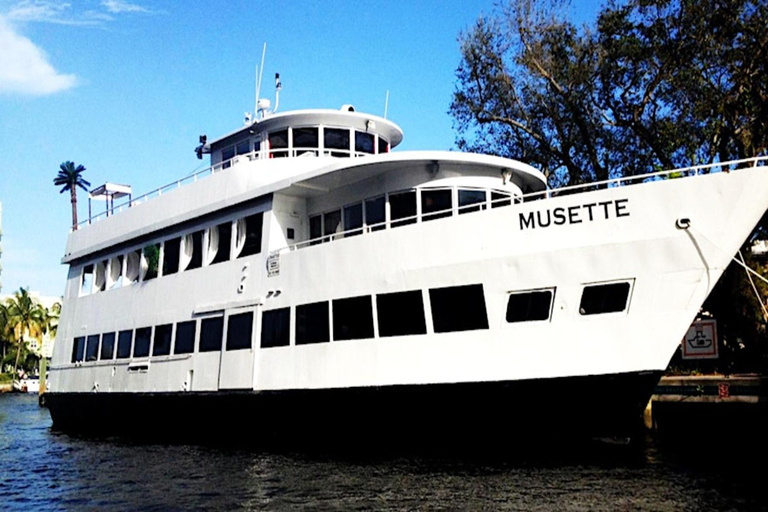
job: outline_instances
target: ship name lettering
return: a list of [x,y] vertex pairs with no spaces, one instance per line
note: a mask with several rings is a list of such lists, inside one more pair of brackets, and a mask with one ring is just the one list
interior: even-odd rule
[[569,224],[577,224],[599,220],[608,220],[614,218],[626,217],[630,216],[627,198],[564,207],[519,213],[519,225],[521,230],[526,229],[545,228],[553,225],[558,226]]

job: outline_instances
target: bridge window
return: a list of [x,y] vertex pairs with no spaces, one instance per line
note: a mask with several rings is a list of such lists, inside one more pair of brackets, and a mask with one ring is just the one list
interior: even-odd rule
[[201,330],[199,352],[221,351],[223,332],[223,316],[219,316],[201,320]]
[[236,154],[239,155],[246,154],[250,152],[250,144],[248,140],[247,140],[239,142],[236,146]]
[[171,275],[179,271],[181,237],[177,237],[164,242],[163,255],[163,275]]
[[262,233],[263,213],[258,213],[247,217],[243,219],[238,219],[236,226],[236,251],[239,257],[243,257],[260,253],[262,242]]
[[372,307],[372,300],[371,296],[357,297],[333,300],[333,338],[338,341],[370,338],[374,338],[374,333]]
[[73,342],[73,346],[72,357],[71,362],[75,363],[76,362],[83,361],[85,352],[85,337],[76,337]]
[[223,164],[221,167],[225,169],[231,167],[231,160],[235,155],[235,147],[231,146],[222,150],[222,160]]
[[434,332],[439,333],[484,329],[488,329],[488,321],[482,284],[432,289],[429,290]]
[[346,129],[324,128],[324,148],[327,150],[342,150],[340,151],[331,151],[330,154],[335,157],[350,157],[350,131]]
[[391,220],[391,226],[396,227],[415,223],[417,211],[416,204],[416,191],[407,191],[388,195],[389,199]]
[[100,336],[98,335],[89,335],[87,338],[86,352],[85,361],[96,361],[98,357]]
[[317,154],[316,150],[319,146],[319,130],[315,127],[307,127],[303,128],[293,128],[293,146],[296,156],[300,156],[307,153],[312,154]]
[[227,222],[208,228],[207,249],[206,258],[207,264],[214,264],[230,260],[231,237],[232,231],[231,222]]
[[290,308],[282,308],[263,312],[262,317],[261,344],[261,348],[268,348],[284,346],[288,346],[290,342]]
[[421,190],[422,218],[425,221],[448,217],[452,215],[452,189],[443,189],[433,190]]
[[133,334],[132,330],[128,330],[124,331],[120,331],[118,335],[117,359],[123,359],[130,358],[132,346],[132,338]]
[[114,355],[115,343],[115,335],[114,331],[109,333],[105,333],[102,335],[100,356],[99,359],[102,360],[109,360],[113,359]]
[[426,325],[423,299],[421,290],[409,291],[377,295],[377,313],[380,337],[426,334]]
[[486,208],[485,204],[486,200],[486,190],[460,189],[458,191],[458,196],[459,214],[467,213],[481,210]]
[[507,206],[511,205],[511,196],[509,193],[496,191],[491,191],[492,208]]
[[250,349],[252,345],[253,312],[249,312],[229,316],[227,330],[226,350]]
[[150,352],[151,337],[152,327],[144,327],[136,329],[133,354],[133,358],[142,357],[148,357]]
[[388,153],[389,151],[389,145],[387,141],[380,137],[378,139],[378,153]]
[[345,236],[352,236],[362,234],[363,218],[363,211],[362,202],[344,207],[344,224]]
[[551,315],[552,303],[554,290],[536,290],[538,291],[516,292],[509,295],[506,313],[506,321],[510,323],[548,320]]
[[386,225],[386,200],[384,196],[380,196],[380,197],[369,199],[365,201],[365,220],[366,226],[369,226],[371,231],[376,231],[385,229]]
[[147,281],[158,277],[160,249],[160,244],[152,244],[144,247],[142,257],[142,265],[143,275],[142,280]]
[[158,356],[169,355],[171,350],[172,330],[173,324],[163,324],[155,327],[154,334],[154,340],[152,350],[152,356]]
[[631,287],[629,282],[621,282],[617,283],[613,283],[585,286],[582,296],[579,311],[581,315],[589,315],[624,311],[627,307],[630,289]]
[[286,129],[270,133],[268,137],[270,153],[270,158],[280,158],[288,156],[288,130]]
[[374,135],[365,132],[355,131],[355,153],[361,153],[374,154],[375,152],[374,144],[375,140]]
[[326,300],[325,302],[321,302],[301,305],[296,307],[296,345],[320,343],[330,341],[329,322],[329,305]]
[[192,353],[194,350],[194,346],[196,330],[196,321],[192,320],[191,321],[179,322],[176,326],[176,335],[174,347],[174,354],[183,354]]

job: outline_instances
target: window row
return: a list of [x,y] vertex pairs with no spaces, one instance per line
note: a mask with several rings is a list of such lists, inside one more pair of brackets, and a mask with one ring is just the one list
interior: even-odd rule
[[258,213],[249,216],[165,240],[148,244],[141,248],[134,249],[125,253],[101,260],[83,267],[80,280],[79,295],[86,295],[120,287],[206,266],[259,253],[261,253],[263,213]]
[[390,193],[348,205],[342,208],[311,216],[309,220],[311,245],[344,236],[348,237],[361,234],[364,230],[373,231],[384,229],[388,226],[394,227],[461,214],[512,204],[512,195],[508,192],[489,189],[448,187],[433,189],[412,190]]
[[[224,335],[224,316],[205,317],[199,321],[195,320],[160,325],[79,337],[74,338],[71,362],[140,358],[152,356],[166,356],[172,354],[189,354],[194,352],[197,341],[197,352],[219,352],[223,345],[226,350],[250,349],[252,345],[253,324],[254,312],[229,315],[226,327],[226,339]],[[199,327],[199,338],[196,336]]]

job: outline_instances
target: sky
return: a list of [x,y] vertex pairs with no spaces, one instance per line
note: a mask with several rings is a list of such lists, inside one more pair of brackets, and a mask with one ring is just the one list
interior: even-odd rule
[[[60,164],[68,159],[87,168],[83,176],[94,188],[106,182],[130,184],[135,196],[156,189],[208,165],[196,159],[194,149],[202,133],[212,140],[241,126],[245,112],[254,110],[256,77],[264,43],[268,43],[260,96],[274,101],[274,74],[281,73],[280,111],[354,105],[356,110],[382,116],[389,91],[387,116],[405,131],[399,150],[454,149],[455,132],[448,111],[455,85],[455,72],[460,60],[458,36],[481,15],[493,12],[495,0],[372,1],[368,0],[267,2],[222,0],[172,2],[157,0],[0,0],[0,147],[4,151],[0,167],[0,202],[2,206],[2,294],[24,287],[47,296],[62,296],[68,269],[60,263],[71,223],[70,195],[52,185]],[[597,2],[579,2],[573,16],[587,21],[598,10]],[[88,217],[87,193],[78,192],[78,218]],[[94,213],[103,210],[103,204],[94,203]]]

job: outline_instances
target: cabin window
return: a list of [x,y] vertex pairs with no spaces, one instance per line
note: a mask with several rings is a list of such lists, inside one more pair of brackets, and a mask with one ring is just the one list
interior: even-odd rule
[[246,141],[239,142],[236,146],[236,153],[237,155],[248,154],[250,151],[250,144],[248,140],[244,140]]
[[293,146],[296,156],[300,156],[304,154],[317,154],[316,150],[319,146],[319,136],[317,127],[307,127],[303,128],[293,128]]
[[326,301],[316,303],[300,305],[296,307],[296,345],[319,343],[330,341],[329,324],[329,303]]
[[85,337],[75,337],[73,343],[72,360],[70,361],[74,363],[76,362],[83,361],[85,353]]
[[355,152],[360,153],[375,154],[374,142],[375,140],[374,135],[367,133],[356,131],[355,134]]
[[222,346],[223,328],[224,319],[222,315],[217,317],[208,318],[201,320],[201,328],[199,352],[203,352],[220,351]]
[[203,230],[185,235],[181,238],[180,267],[183,270],[189,270],[199,268],[203,265],[202,264]]
[[152,327],[144,327],[136,329],[134,344],[133,355],[134,358],[141,357],[148,357],[150,352],[151,337]]
[[374,337],[374,332],[372,306],[372,300],[371,296],[364,296],[334,300],[333,303],[333,340],[344,340],[365,339]]
[[264,311],[262,315],[261,338],[261,348],[268,348],[284,346],[288,346],[290,342],[290,308],[282,308],[269,311]]
[[341,151],[331,151],[330,154],[335,157],[350,157],[350,131],[346,129],[324,128],[324,148],[327,150],[343,150]]
[[386,200],[384,196],[365,200],[365,223],[371,231],[376,231],[385,229],[386,225]]
[[181,238],[177,237],[164,242],[163,255],[163,275],[171,275],[179,271]]
[[117,359],[123,359],[130,358],[132,346],[132,337],[133,333],[131,329],[126,331],[120,331],[118,335]]
[[250,349],[252,346],[253,312],[248,312],[229,316],[227,328],[227,333],[226,350]]
[[483,288],[481,284],[441,288],[429,290],[434,332],[439,333],[485,329],[489,327]]
[[426,334],[426,325],[422,292],[419,290],[377,295],[377,315],[379,326],[379,336],[383,337]]
[[122,284],[123,256],[121,255],[110,258],[109,263],[107,277],[107,289],[119,288]]
[[549,320],[551,312],[554,290],[539,290],[526,292],[514,293],[509,295],[506,313],[506,321],[509,323]]
[[141,265],[141,250],[130,251],[126,256],[125,277],[129,285],[130,284],[137,282],[139,278]]
[[416,202],[416,191],[407,191],[388,195],[389,199],[391,220],[391,226],[396,227],[415,223],[417,211]]
[[163,324],[155,327],[154,332],[154,339],[152,349],[152,356],[160,356],[169,355],[171,348],[172,332],[173,324]]
[[94,283],[94,290],[100,292],[105,290],[106,288],[107,270],[108,260],[102,260],[104,261],[97,262],[95,266]]
[[389,145],[387,141],[380,137],[378,139],[378,153],[388,153],[389,151]]
[[262,242],[262,233],[263,213],[258,213],[238,220],[236,224],[236,251],[239,257],[243,257],[260,253]]
[[318,244],[323,241],[319,239],[322,237],[322,219],[321,215],[317,215],[310,218],[310,245],[314,245]]
[[105,333],[102,335],[100,355],[99,360],[109,360],[113,359],[114,355],[115,343],[115,335],[114,331],[109,333]]
[[229,168],[232,164],[230,160],[235,157],[235,147],[234,146],[223,149],[221,154],[223,163],[222,168]]
[[208,233],[206,258],[207,264],[214,264],[230,260],[231,237],[232,227],[231,222],[226,222],[213,227],[208,228]]
[[142,255],[142,280],[147,281],[158,277],[160,250],[160,244],[152,244],[144,247]]
[[356,204],[350,205],[344,208],[344,224],[345,236],[352,236],[362,234],[363,218],[363,210],[362,203],[358,203]]
[[509,193],[496,191],[491,191],[492,208],[502,207],[511,205],[511,196]]
[[286,228],[286,238],[289,240],[294,240],[295,238],[295,232],[294,228]]
[[83,269],[81,280],[80,295],[86,295],[90,294],[93,286],[93,281],[94,265],[86,265]]
[[196,330],[196,321],[192,320],[191,321],[179,322],[176,326],[176,334],[174,348],[174,354],[183,354],[192,353],[194,350],[194,346]]
[[585,286],[581,299],[579,311],[581,315],[589,315],[624,311],[627,306],[629,296],[630,286],[630,282],[622,282],[618,283],[614,283]]
[[426,221],[452,216],[452,189],[440,189],[438,190],[421,190],[422,220]]
[[280,158],[288,156],[288,129],[270,133],[268,137],[270,152],[270,158]]
[[87,338],[85,361],[96,361],[98,357],[100,336],[98,335],[89,335]]
[[486,208],[485,204],[486,200],[486,193],[484,190],[458,189],[458,196],[459,214],[461,214],[478,211]]
[[335,210],[330,212],[323,214],[323,223],[325,240],[331,240],[336,237],[331,238],[329,235],[342,232],[341,223],[341,210]]

